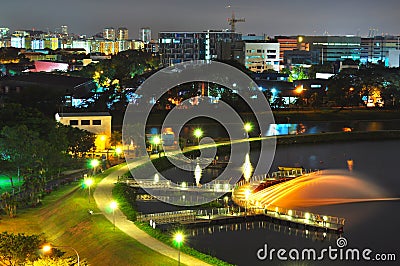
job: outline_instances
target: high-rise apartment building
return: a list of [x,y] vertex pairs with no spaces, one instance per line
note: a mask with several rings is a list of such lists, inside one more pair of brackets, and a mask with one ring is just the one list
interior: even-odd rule
[[67,36],[68,34],[68,26],[66,25],[62,25],[61,28],[61,34]]
[[[9,34],[9,28],[2,27],[4,28],[0,28],[0,48],[7,47],[7,40],[6,40]],[[1,75],[1,71],[0,73]]]
[[108,27],[110,28],[104,28],[103,33],[103,38],[107,40],[115,40],[116,35],[115,34],[115,29],[112,27]]
[[218,56],[218,49],[221,43],[231,43],[241,40],[241,33],[235,33],[225,30],[221,31],[209,30],[210,31],[196,32],[159,32],[159,52],[161,56],[162,65],[168,65],[194,60],[207,60],[216,59]]
[[125,41],[129,39],[129,33],[128,29],[124,27],[120,27],[119,29],[118,27],[117,34],[117,40],[121,41],[123,40]]
[[4,28],[0,28],[0,38],[3,38],[9,34],[9,28],[2,27]]
[[143,27],[145,28],[141,28],[140,31],[139,36],[140,34],[140,40],[141,40],[146,44],[150,43],[151,41],[151,29],[147,27]]

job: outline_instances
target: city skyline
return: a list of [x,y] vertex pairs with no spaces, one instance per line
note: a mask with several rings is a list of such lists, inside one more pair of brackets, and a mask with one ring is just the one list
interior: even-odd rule
[[167,5],[162,0],[153,0],[142,3],[136,3],[128,0],[102,1],[88,0],[84,1],[72,0],[55,4],[49,0],[36,0],[35,5],[29,9],[22,9],[22,0],[2,3],[3,7],[0,11],[0,27],[8,27],[12,31],[22,29],[54,30],[62,25],[68,25],[69,33],[93,35],[102,31],[104,27],[128,27],[130,38],[139,38],[139,28],[146,27],[151,27],[153,38],[157,38],[157,33],[161,31],[203,31],[209,29],[229,29],[228,19],[233,10],[237,18],[245,18],[247,22],[237,23],[237,32],[245,33],[264,34],[271,36],[280,35],[354,35],[367,36],[370,28],[376,29],[377,35],[384,34],[400,35],[398,27],[400,20],[397,13],[400,7],[400,2],[395,0],[371,1],[348,0],[326,1],[322,4],[316,0],[297,1],[292,4],[290,0],[272,1],[253,0],[247,1],[217,1],[205,0],[200,2],[177,0],[170,0]]

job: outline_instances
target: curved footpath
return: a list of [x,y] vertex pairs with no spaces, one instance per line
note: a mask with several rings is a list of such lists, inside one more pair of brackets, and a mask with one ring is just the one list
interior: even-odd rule
[[[132,221],[128,220],[126,216],[117,208],[115,211],[115,226],[122,231],[142,244],[160,253],[173,259],[177,260],[178,256],[177,250],[163,243],[147,234],[136,226]],[[113,214],[107,211],[107,207],[113,199],[112,194],[112,190],[117,180],[118,176],[121,176],[128,171],[128,165],[114,171],[104,178],[98,183],[93,195],[97,206],[108,220],[113,224]],[[210,265],[194,257],[188,255],[181,252],[180,257],[181,263],[188,265]],[[139,165],[145,161],[143,160],[138,160],[129,164],[131,168]]]

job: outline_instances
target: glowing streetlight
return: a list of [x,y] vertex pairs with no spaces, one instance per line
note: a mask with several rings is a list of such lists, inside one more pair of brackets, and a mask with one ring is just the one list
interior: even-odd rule
[[304,89],[303,85],[299,85],[301,86],[296,87],[295,91],[297,94],[301,94],[304,90]]
[[122,148],[120,147],[116,147],[115,152],[118,157],[120,157],[120,156],[122,152]]
[[244,129],[247,133],[251,131],[252,131],[253,127],[253,125],[249,122],[248,122],[244,124]]
[[70,246],[52,246],[49,244],[42,246],[42,249],[45,254],[46,253],[50,252],[53,247],[56,248],[69,248],[73,250],[76,254],[77,258],[77,265],[80,266],[80,258],[78,253],[76,249]]
[[118,207],[118,203],[116,201],[112,201],[110,204],[110,208],[112,209],[113,215],[113,228],[115,231],[115,211]]
[[93,169],[93,175],[97,174],[96,173],[96,169],[98,165],[99,167],[100,162],[96,159],[92,159],[94,160],[91,160],[90,164]]
[[85,184],[88,188],[88,192],[89,204],[90,202],[91,190],[91,186],[92,186],[94,182],[92,178],[86,178],[84,182]]
[[158,136],[154,136],[152,139],[153,144],[158,145],[161,143],[161,138]]
[[[151,142],[155,147],[156,150],[158,150],[158,145],[161,144],[162,140],[160,137],[161,136],[157,136],[157,135],[153,137],[151,141]],[[160,157],[160,154],[159,155]]]
[[174,241],[178,247],[178,265],[180,265],[180,249],[181,245],[184,241],[184,236],[181,232],[177,232],[174,237]]
[[198,146],[199,144],[199,140],[202,136],[203,135],[203,131],[199,128],[196,128],[193,133],[195,137],[196,137],[198,141]]

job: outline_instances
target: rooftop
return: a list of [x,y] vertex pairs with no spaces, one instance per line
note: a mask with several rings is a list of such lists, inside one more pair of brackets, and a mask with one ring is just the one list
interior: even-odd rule
[[57,113],[56,116],[58,115],[60,117],[81,117],[98,116],[111,116],[110,113],[106,112],[86,112],[82,113]]

